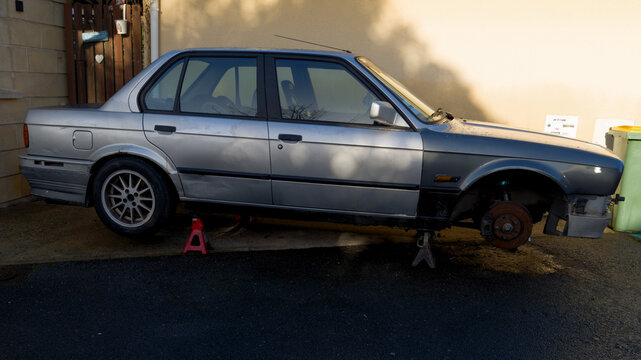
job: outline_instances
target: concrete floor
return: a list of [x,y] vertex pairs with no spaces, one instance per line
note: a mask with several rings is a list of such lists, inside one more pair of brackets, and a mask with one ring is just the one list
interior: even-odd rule
[[[181,210],[156,237],[155,241],[142,242],[119,236],[105,227],[97,217],[93,208],[52,204],[34,198],[0,210],[0,266],[123,258],[180,255],[190,232],[187,228],[190,224],[191,218],[187,212]],[[351,246],[387,243],[411,243],[415,241],[415,232],[374,226],[354,226],[315,222],[290,221],[259,218],[248,224],[237,223],[232,216],[208,216],[204,218],[206,236],[214,243],[212,253],[244,251],[296,249]],[[536,246],[537,241],[563,239],[542,234],[542,223],[535,225],[532,243],[522,246],[514,253],[495,248],[486,243],[477,230],[461,228],[453,228],[439,232],[433,247],[440,255],[455,263],[472,264],[488,269],[518,273],[544,274],[554,272],[560,268],[552,256]],[[630,239],[629,235],[612,231],[608,229],[600,241]]]
[[[0,210],[0,265],[11,265],[44,263],[171,255],[180,255],[190,234],[191,216],[185,211],[180,211],[164,229],[160,231],[152,241],[142,241],[119,236],[104,226],[95,213],[94,209],[68,205],[50,204],[35,198]],[[211,216],[203,217],[206,235],[213,245],[211,252],[274,250],[363,245],[387,242],[412,242],[415,232],[372,226],[363,227],[299,221],[287,221],[272,219],[253,219],[248,225],[236,221],[234,216]]]

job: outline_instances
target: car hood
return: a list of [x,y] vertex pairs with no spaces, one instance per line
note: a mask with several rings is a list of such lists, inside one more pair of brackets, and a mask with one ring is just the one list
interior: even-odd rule
[[597,166],[604,166],[616,168],[622,167],[622,161],[609,150],[601,146],[587,142],[555,135],[508,127],[503,125],[469,120],[457,119],[432,127],[430,132],[440,134],[435,136],[424,134],[424,146],[427,151],[447,148],[452,152],[515,158],[524,158],[574,163]]
[[538,132],[479,121],[469,120],[460,120],[452,124],[452,130],[457,133],[512,140],[549,145],[574,149],[607,155],[613,155],[610,151],[603,147],[589,142],[574,139],[552,134]]
[[451,130],[456,133],[519,141],[530,143],[542,144],[590,152],[611,157],[616,157],[611,151],[599,145],[584,141],[556,135],[515,128],[501,125],[478,121],[470,120],[459,120],[452,123]]

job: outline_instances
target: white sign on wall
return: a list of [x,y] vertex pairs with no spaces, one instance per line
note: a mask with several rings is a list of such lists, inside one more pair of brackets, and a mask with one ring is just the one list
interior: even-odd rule
[[556,115],[547,115],[545,125],[544,132],[552,134],[560,135],[565,137],[574,138],[577,136],[578,116]]

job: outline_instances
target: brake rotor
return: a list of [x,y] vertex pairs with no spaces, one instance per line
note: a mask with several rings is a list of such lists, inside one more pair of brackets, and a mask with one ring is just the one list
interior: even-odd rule
[[505,249],[515,249],[529,240],[532,232],[532,219],[528,210],[523,206],[517,203],[509,201],[502,201],[493,205],[485,215],[482,221],[482,235],[491,243],[495,246]]

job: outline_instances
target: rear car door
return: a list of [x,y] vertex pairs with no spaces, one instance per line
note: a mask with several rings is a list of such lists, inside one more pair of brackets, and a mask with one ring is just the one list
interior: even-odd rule
[[271,157],[272,190],[274,205],[288,207],[356,213],[416,216],[422,165],[422,138],[409,126],[387,126],[374,123],[369,117],[369,108],[373,100],[385,100],[379,92],[347,64],[337,59],[273,55],[266,57],[266,75],[268,84],[269,122],[269,142]]
[[175,60],[156,76],[143,91],[140,101],[144,112],[143,125],[147,139],[167,154],[177,167],[186,199],[205,200],[236,203],[271,204],[270,167],[263,80],[263,59],[261,55],[246,53],[213,53],[209,54],[192,53]]

